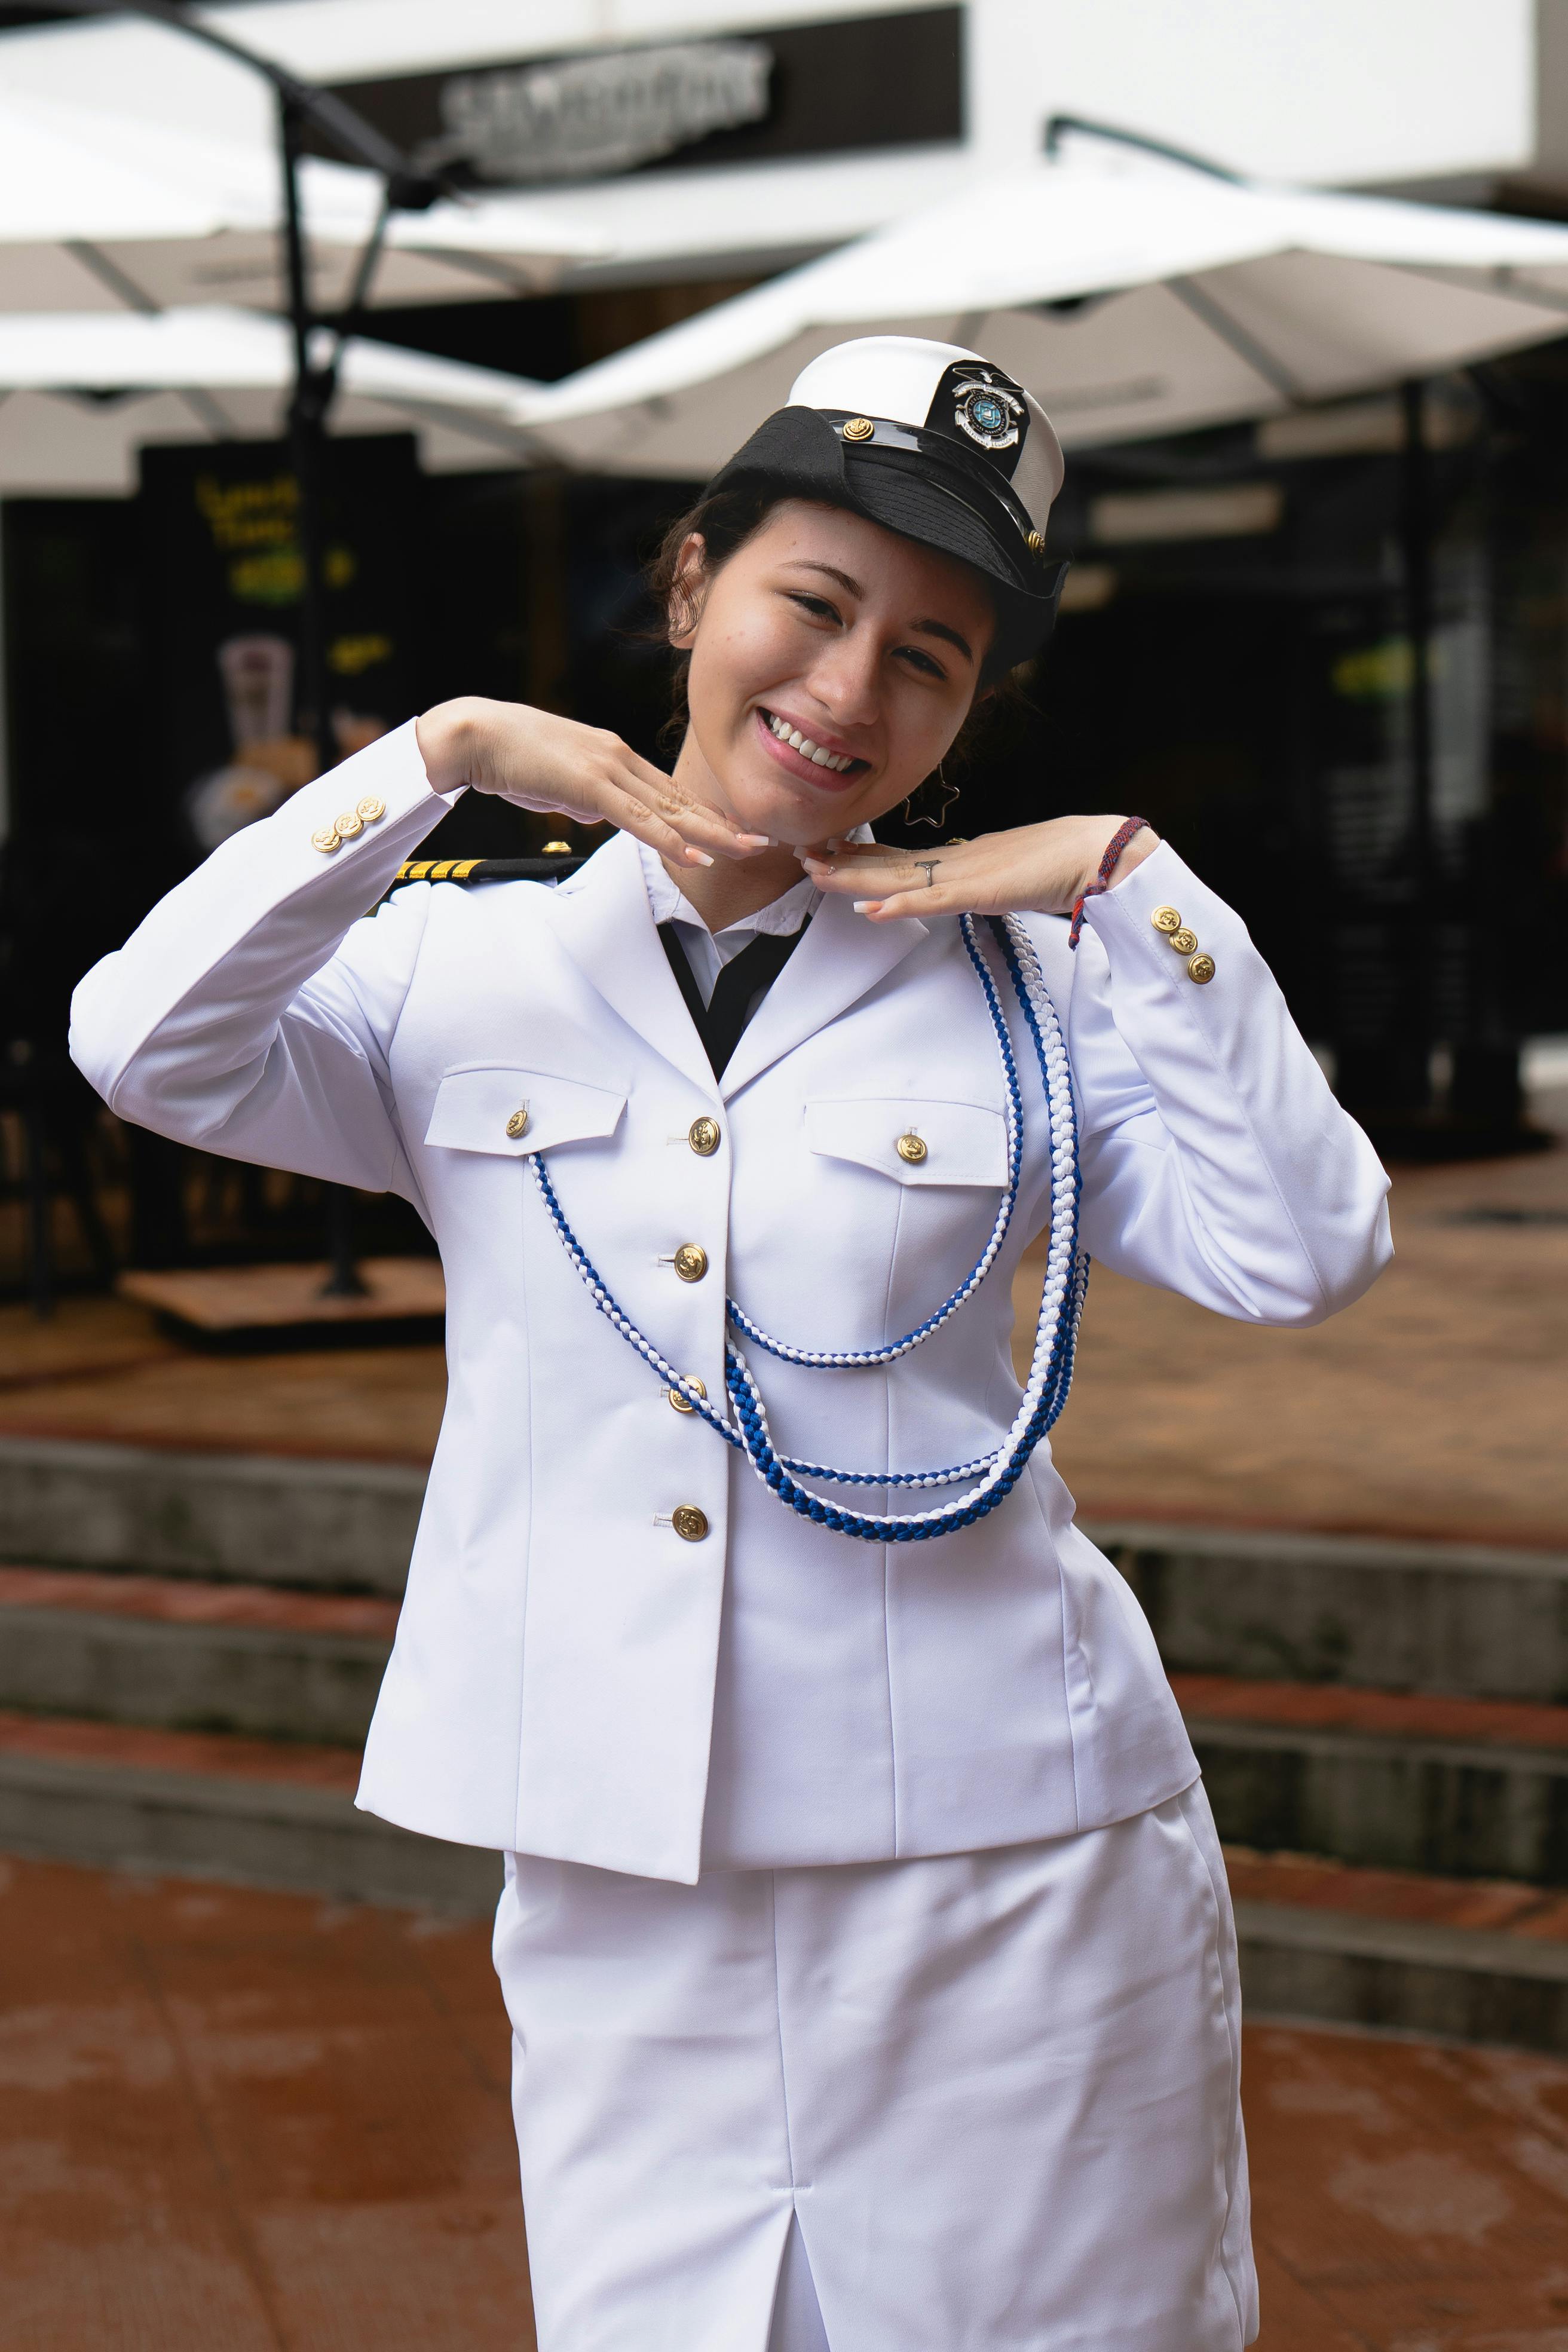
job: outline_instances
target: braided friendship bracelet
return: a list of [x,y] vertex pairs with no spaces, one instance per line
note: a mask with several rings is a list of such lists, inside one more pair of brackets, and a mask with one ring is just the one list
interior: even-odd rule
[[1148,828],[1148,821],[1136,815],[1128,818],[1114,835],[1100,863],[1097,879],[1089,886],[1073,906],[1068,939],[1068,949],[1076,950],[1079,942],[1085,905],[1089,898],[1104,894],[1110,886],[1110,879],[1123,851],[1133,837],[1141,831]]
[[[1031,940],[1016,917],[989,920],[1033,1044],[1045,1092],[1051,1160],[1051,1211],[1047,1267],[1030,1373],[1011,1429],[993,1454],[950,1468],[915,1472],[841,1470],[781,1456],[773,1444],[762,1396],[738,1347],[726,1341],[726,1386],[731,1415],[725,1415],[669,1364],[609,1292],[570,1227],[541,1152],[531,1155],[535,1181],[558,1237],[598,1310],[669,1388],[731,1446],[746,1454],[758,1476],[782,1504],[837,1533],[880,1543],[931,1539],[973,1524],[1003,1502],[1066,1404],[1089,1261],[1078,1244],[1080,1182],[1076,1114],[1065,1042]],[[1021,1124],[1021,1102],[1005,1015],[972,918],[960,918],[963,942],[984,989],[1008,1084],[1009,1166],[1007,1197],[982,1261],[938,1312],[889,1349],[826,1352],[800,1350],[769,1339],[728,1300],[729,1319],[774,1353],[813,1370],[884,1363],[931,1336],[973,1291],[993,1260],[1017,1193],[1021,1159],[1013,1129]],[[945,1507],[906,1515],[867,1516],[844,1507],[796,1483],[803,1476],[839,1485],[926,1489],[975,1480],[967,1491]]]

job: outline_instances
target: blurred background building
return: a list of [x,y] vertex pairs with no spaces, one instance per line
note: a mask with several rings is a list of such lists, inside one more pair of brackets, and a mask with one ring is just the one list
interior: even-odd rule
[[[1207,1],[1178,10],[1151,1],[559,0],[522,12],[500,0],[231,0],[204,18],[342,97],[404,150],[438,162],[509,233],[401,219],[357,296],[352,263],[368,224],[353,173],[320,163],[311,190],[316,306],[358,340],[450,364],[374,399],[343,377],[327,492],[327,727],[342,751],[456,691],[525,698],[608,724],[652,751],[668,692],[638,567],[690,484],[565,468],[500,419],[495,379],[552,383],[854,237],[1037,163],[1053,116],[1104,121],[1250,175],[1568,221],[1568,0]],[[1028,682],[1029,709],[967,782],[963,831],[1088,806],[1142,812],[1245,913],[1347,1098],[1386,1148],[1410,1157],[1528,1147],[1522,1077],[1547,1071],[1568,1019],[1568,336],[1426,385],[1418,474],[1399,388],[1244,423],[1075,448],[1053,537],[1074,561],[1057,645]],[[299,499],[280,428],[285,387],[259,363],[166,383],[84,358],[82,381],[13,376],[0,404],[4,870],[0,884],[0,1081],[12,1106],[7,1283],[22,1284],[43,1217],[68,1279],[195,1258],[314,1252],[321,1213],[310,1188],[262,1182],[108,1128],[62,1066],[68,988],[183,869],[313,773],[323,714],[300,708]],[[222,176],[231,211],[190,239],[30,226],[26,158],[0,169],[0,307],[27,316],[280,310],[270,96],[254,74],[162,24],[0,8],[0,111],[138,173]],[[560,830],[470,799],[427,845],[433,856],[534,851]],[[1423,794],[1409,560],[1413,531],[1426,547],[1432,741]],[[422,1246],[396,1205],[365,1213],[386,1246]]]

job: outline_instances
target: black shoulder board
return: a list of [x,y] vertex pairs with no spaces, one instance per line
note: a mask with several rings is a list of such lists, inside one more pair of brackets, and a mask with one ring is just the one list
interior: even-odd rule
[[390,887],[415,881],[447,881],[466,885],[514,879],[555,880],[575,873],[587,861],[581,856],[557,854],[522,858],[470,858],[408,861],[400,867]]

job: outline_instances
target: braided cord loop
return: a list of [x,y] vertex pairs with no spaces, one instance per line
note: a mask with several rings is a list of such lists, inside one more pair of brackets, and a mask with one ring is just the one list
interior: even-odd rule
[[1017,1199],[1022,1153],[1022,1097],[1011,1040],[993,976],[978,948],[970,918],[963,919],[963,941],[982,985],[992,1021],[1004,1082],[1007,1160],[1007,1180],[993,1230],[980,1257],[964,1279],[936,1312],[898,1340],[872,1349],[816,1351],[802,1349],[767,1335],[731,1298],[725,1301],[731,1325],[744,1339],[778,1358],[806,1369],[840,1369],[879,1366],[898,1360],[934,1334],[973,1295],[989,1271],[1008,1231]]
[[[1071,1380],[1089,1263],[1078,1241],[1080,1189],[1076,1109],[1065,1041],[1032,940],[1016,917],[988,920],[1035,1048],[1046,1097],[1051,1159],[1051,1210],[1047,1266],[1029,1375],[1013,1425],[993,1454],[949,1468],[915,1472],[840,1470],[780,1456],[772,1442],[763,1400],[745,1360],[733,1341],[726,1342],[727,1416],[675,1370],[619,1306],[582,1248],[561,1207],[542,1151],[531,1156],[535,1181],[551,1223],[597,1308],[672,1391],[678,1392],[726,1443],[747,1455],[755,1473],[779,1501],[814,1522],[852,1538],[880,1543],[929,1540],[976,1523],[1004,1502],[1065,1405]],[[983,985],[1008,1086],[1008,1188],[991,1241],[973,1272],[937,1313],[900,1341],[884,1349],[828,1352],[800,1351],[771,1340],[730,1304],[731,1320],[769,1351],[810,1369],[858,1367],[890,1361],[933,1334],[973,1291],[994,1261],[1016,1203],[1021,1167],[1022,1104],[1005,1017],[971,915],[960,918],[964,944]],[[804,1478],[837,1485],[926,1490],[973,1481],[967,1491],[948,1504],[921,1512],[871,1516],[853,1511],[799,1483]]]

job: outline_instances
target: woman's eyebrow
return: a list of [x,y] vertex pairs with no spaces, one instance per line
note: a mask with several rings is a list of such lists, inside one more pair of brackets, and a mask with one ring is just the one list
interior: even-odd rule
[[805,559],[791,559],[788,567],[804,570],[822,574],[833,580],[852,595],[862,598],[866,593],[862,584],[851,575],[834,566],[819,561]]
[[949,625],[934,619],[928,618],[914,622],[911,626],[916,633],[931,635],[952,645],[972,664],[974,658],[971,646],[963,635]]

